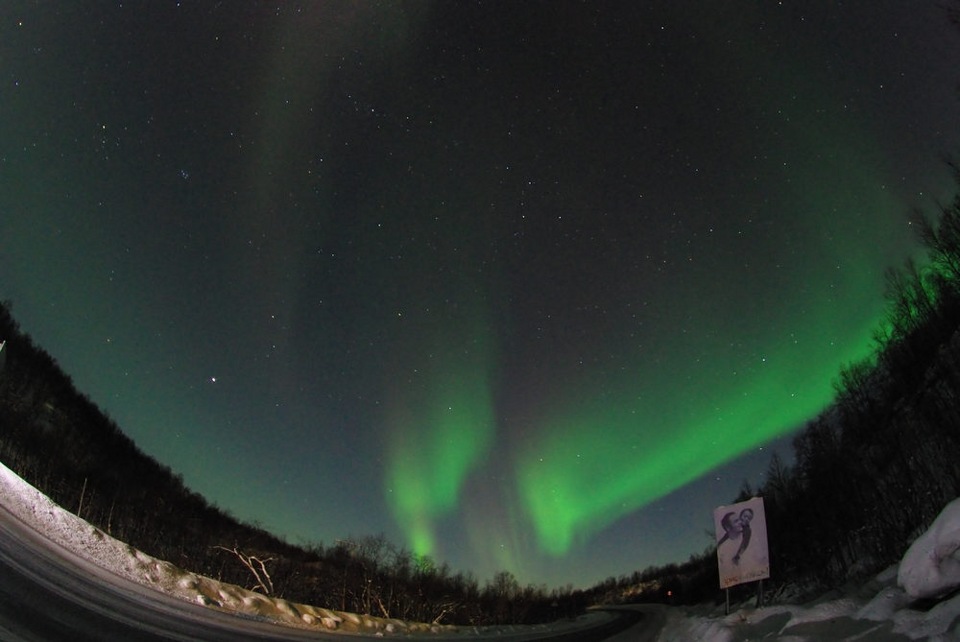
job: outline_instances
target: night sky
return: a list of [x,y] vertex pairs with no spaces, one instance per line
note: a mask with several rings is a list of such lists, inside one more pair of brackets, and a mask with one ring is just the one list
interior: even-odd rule
[[883,272],[917,253],[908,213],[951,198],[954,188],[940,155],[960,152],[960,37],[935,2],[897,0],[534,2],[175,2],[5,2],[0,5],[0,292],[23,327],[140,446],[217,505],[300,543],[378,535],[485,580],[504,568],[525,583],[580,586],[656,564],[682,561],[711,545],[712,507],[732,501],[744,479],[758,484],[774,449],[790,459],[789,436],[829,403],[840,366],[867,355],[883,306]]

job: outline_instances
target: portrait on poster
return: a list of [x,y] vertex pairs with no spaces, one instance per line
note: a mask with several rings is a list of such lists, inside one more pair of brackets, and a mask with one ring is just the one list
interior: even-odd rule
[[714,519],[716,532],[718,565],[721,589],[743,583],[770,578],[769,558],[764,506],[762,498],[754,498],[734,505],[717,507],[714,511]]

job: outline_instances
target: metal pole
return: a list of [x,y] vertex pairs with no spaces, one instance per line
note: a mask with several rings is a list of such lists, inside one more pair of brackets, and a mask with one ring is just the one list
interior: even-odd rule
[[729,615],[730,609],[730,605],[729,588],[726,588],[725,591],[726,600],[725,611],[725,615]]

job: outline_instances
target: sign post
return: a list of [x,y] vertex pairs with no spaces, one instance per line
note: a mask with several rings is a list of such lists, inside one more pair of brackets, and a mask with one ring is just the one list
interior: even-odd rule
[[719,507],[714,510],[720,587],[727,591],[727,612],[729,612],[729,587],[739,584],[759,580],[762,588],[762,580],[770,577],[768,544],[763,499],[758,497],[732,505]]

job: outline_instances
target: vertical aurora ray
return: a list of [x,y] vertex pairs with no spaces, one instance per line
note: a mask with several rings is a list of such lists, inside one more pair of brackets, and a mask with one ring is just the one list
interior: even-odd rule
[[435,529],[437,521],[455,509],[463,485],[468,475],[484,458],[493,440],[494,422],[488,342],[480,331],[439,342],[436,350],[424,351],[424,356],[405,383],[396,392],[388,410],[389,444],[385,491],[394,516],[402,528],[413,551],[419,555],[431,555],[436,549]]

